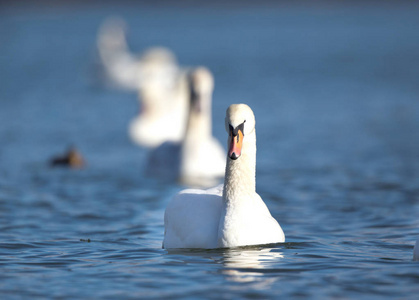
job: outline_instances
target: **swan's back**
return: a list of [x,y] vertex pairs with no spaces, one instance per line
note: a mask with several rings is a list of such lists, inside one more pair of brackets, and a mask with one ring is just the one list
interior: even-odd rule
[[167,249],[174,248],[201,248],[208,249],[217,247],[218,232],[218,228],[222,207],[222,185],[206,190],[188,189],[182,191],[175,196],[166,208],[164,220],[165,224],[165,235],[163,243],[163,247]]

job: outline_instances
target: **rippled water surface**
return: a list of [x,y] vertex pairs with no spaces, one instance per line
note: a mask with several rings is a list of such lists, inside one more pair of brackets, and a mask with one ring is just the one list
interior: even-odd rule
[[[202,8],[124,4],[59,6],[3,5],[0,12],[0,295],[2,299],[38,298],[91,299],[158,298],[166,297],[245,298],[386,298],[415,299],[419,292],[419,264],[412,261],[413,246],[419,231],[419,6],[411,4],[322,5],[316,6],[282,4],[240,5],[234,3],[227,6],[216,5]],[[286,234],[286,243],[236,249],[167,251],[162,249],[164,209],[171,196],[184,187],[177,184],[146,177],[143,172],[148,151],[132,144],[127,135],[127,125],[139,110],[135,93],[114,90],[105,85],[98,66],[95,42],[97,30],[103,20],[114,13],[123,16],[130,26],[129,36],[132,49],[139,52],[152,45],[162,45],[172,48],[182,65],[206,65],[213,71],[216,82],[213,107],[213,133],[221,142],[226,140],[223,122],[225,110],[230,103],[245,102],[252,107],[256,115],[258,140],[257,189]],[[70,145],[76,145],[88,162],[87,168],[76,170],[50,168],[47,162],[53,156],[64,151]]]

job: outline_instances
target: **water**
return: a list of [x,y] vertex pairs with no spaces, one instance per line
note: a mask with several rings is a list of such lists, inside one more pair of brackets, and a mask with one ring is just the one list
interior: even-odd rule
[[[3,5],[0,14],[0,292],[2,299],[38,298],[89,299],[161,298],[166,297],[229,299],[234,298],[392,298],[415,299],[419,291],[419,267],[412,259],[413,244],[419,233],[419,28],[419,5],[323,4],[315,6],[283,4],[240,5],[234,4],[196,8],[125,4],[57,6]],[[130,44],[138,53],[150,45],[164,45],[174,50],[183,65],[204,64],[213,71],[216,81],[213,107],[214,135],[224,143],[227,137],[222,125],[225,111],[230,103],[245,102],[252,107],[256,115],[258,140],[257,189],[286,234],[286,244],[205,251],[197,250],[170,252],[162,249],[164,208],[173,194],[183,188],[179,185],[145,177],[143,171],[148,151],[132,144],[127,135],[127,126],[138,110],[135,93],[113,90],[104,85],[96,64],[95,41],[97,29],[105,18],[116,13],[124,17],[130,25]],[[83,153],[89,165],[81,170],[54,169],[48,166],[48,160],[57,153],[62,153],[72,143]]]

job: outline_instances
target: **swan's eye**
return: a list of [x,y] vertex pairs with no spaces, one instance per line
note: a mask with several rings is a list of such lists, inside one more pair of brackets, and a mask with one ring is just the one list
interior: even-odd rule
[[242,123],[238,126],[237,126],[236,131],[237,133],[239,129],[240,130],[244,136],[244,125],[245,121]]
[[233,137],[238,136],[239,132],[240,131],[244,136],[244,122],[242,123],[235,128],[230,124],[229,125],[229,134],[235,136]]
[[234,131],[234,129],[232,125],[230,123],[229,126],[229,135],[232,135]]

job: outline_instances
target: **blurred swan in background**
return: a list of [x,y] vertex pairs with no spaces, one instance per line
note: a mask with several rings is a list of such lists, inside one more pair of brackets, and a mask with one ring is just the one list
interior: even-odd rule
[[414,247],[413,256],[413,260],[415,261],[419,261],[419,238],[418,238]]
[[104,22],[99,31],[98,42],[99,55],[106,74],[113,85],[123,89],[139,91],[140,112],[129,124],[129,136],[137,144],[148,147],[155,147],[166,141],[178,141],[184,136],[185,122],[187,115],[187,106],[188,90],[185,78],[186,72],[179,67],[175,55],[168,49],[161,47],[148,48],[139,58],[131,53],[127,44],[126,37],[127,24],[122,19],[110,18]]
[[229,134],[228,143],[228,150],[224,184],[208,190],[188,189],[182,191],[175,196],[167,206],[164,219],[165,225],[165,231],[163,247],[167,249],[174,248],[227,248],[241,246],[285,242],[285,236],[279,224],[271,215],[266,205],[255,190],[256,146],[255,119],[252,110],[246,104],[234,104],[229,107],[226,114],[225,123],[226,130]]
[[152,147],[156,147],[166,141],[176,142],[181,140],[185,132],[185,124],[187,117],[188,98],[189,94],[188,89],[187,72],[181,69],[165,54],[163,49],[158,50],[155,48],[144,53],[141,58],[141,82],[139,89],[140,113],[131,122],[129,126],[129,134],[132,140],[141,146]]
[[127,25],[123,19],[115,17],[113,17],[106,20],[100,27],[97,41],[97,45],[100,59],[107,77],[112,85],[123,89],[134,90],[138,90],[139,80],[139,69],[140,71],[139,59],[129,51],[128,45],[126,39]]
[[[189,113],[186,123],[183,140],[180,142],[167,142],[153,150],[150,154],[147,167],[147,174],[175,180],[177,179],[184,184],[196,186],[206,186],[216,184],[219,179],[223,177],[225,170],[225,166],[226,154],[220,142],[212,136],[212,95],[214,87],[214,80],[210,71],[204,67],[198,67],[191,70],[183,79],[187,80],[189,91]],[[171,126],[170,123],[163,126]]]

